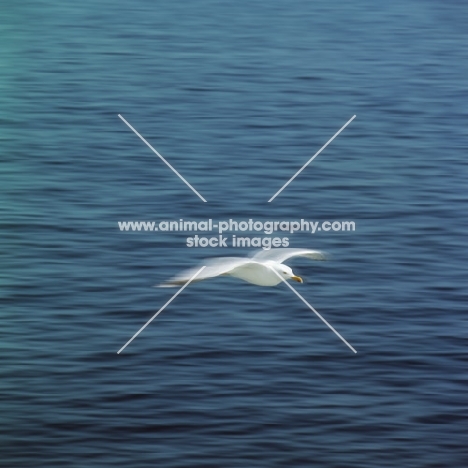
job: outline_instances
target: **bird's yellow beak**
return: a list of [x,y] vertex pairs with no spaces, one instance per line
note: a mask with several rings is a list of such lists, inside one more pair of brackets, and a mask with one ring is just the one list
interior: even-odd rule
[[303,283],[303,281],[301,277],[297,276],[293,276],[290,278],[300,283]]

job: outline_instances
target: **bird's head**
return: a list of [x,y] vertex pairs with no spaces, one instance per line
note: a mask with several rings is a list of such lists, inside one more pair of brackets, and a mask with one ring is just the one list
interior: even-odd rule
[[277,264],[276,270],[279,274],[282,277],[286,279],[291,279],[296,281],[300,283],[304,283],[301,277],[295,275],[292,270],[289,266],[283,264],[279,264],[278,266]]

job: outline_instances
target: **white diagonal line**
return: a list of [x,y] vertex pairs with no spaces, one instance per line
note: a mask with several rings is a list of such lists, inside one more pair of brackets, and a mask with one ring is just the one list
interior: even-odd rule
[[337,132],[336,132],[334,136],[327,141],[325,145],[323,145],[321,149],[315,153],[315,155],[306,162],[282,187],[276,192],[274,196],[270,198],[269,202],[273,201],[300,173],[328,146],[356,117],[355,115]]
[[181,175],[159,152],[155,150],[141,134],[119,114],[118,116],[137,136],[157,155],[176,175],[196,194],[203,202],[207,202],[205,198]]
[[116,354],[120,354],[138,335],[157,317],[175,298],[194,280],[207,266],[204,266],[194,274],[187,282],[182,288],[178,290],[176,294],[154,315],[151,319],[147,321],[145,325],[140,328],[133,336]]
[[319,318],[338,336],[354,353],[358,353],[357,352],[346,340],[340,333],[336,331],[334,327],[330,324],[329,324],[327,320],[308,303],[287,281],[280,275],[274,270],[273,270],[282,281],[301,299]]

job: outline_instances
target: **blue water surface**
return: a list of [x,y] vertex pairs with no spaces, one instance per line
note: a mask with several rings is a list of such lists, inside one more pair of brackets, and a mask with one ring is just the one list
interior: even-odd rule
[[[467,241],[468,29],[468,11],[463,1],[309,1],[231,2],[208,0],[63,2],[44,0],[4,4],[1,23],[0,132],[2,183],[0,187],[2,322],[0,334],[0,466],[9,468],[204,467],[450,468],[468,466]],[[356,231],[288,235],[290,246],[328,250],[328,263],[298,259],[289,263],[306,281],[293,286],[358,350],[355,355],[285,285],[264,289],[228,277],[188,286],[120,355],[116,352],[176,291],[152,287],[206,257],[249,254],[250,249],[188,249],[184,232],[119,232],[117,221],[180,219],[355,220]],[[204,204],[117,116],[125,117],[207,200]],[[267,201],[354,114],[356,118],[271,204]]]

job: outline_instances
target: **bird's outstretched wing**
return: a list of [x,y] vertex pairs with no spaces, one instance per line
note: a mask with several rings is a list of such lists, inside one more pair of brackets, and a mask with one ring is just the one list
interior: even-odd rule
[[326,260],[327,258],[324,252],[316,250],[296,248],[276,248],[268,250],[262,250],[255,254],[251,259],[260,262],[272,261],[280,263],[284,263],[285,261],[294,257],[304,257],[315,260]]
[[188,282],[203,265],[207,266],[192,282],[196,282],[210,278],[228,274],[238,267],[248,263],[252,263],[252,259],[237,257],[221,257],[219,258],[209,259],[204,261],[202,265],[183,271],[179,274],[165,282],[159,285],[159,287],[171,287],[183,285]]

